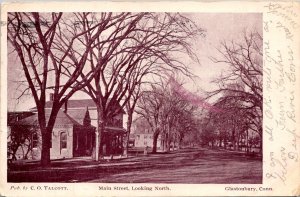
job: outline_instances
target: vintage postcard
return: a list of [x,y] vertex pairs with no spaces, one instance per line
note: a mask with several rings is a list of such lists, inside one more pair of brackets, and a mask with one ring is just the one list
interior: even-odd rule
[[296,1],[272,2],[264,1],[256,2],[203,2],[189,1],[167,2],[74,2],[2,3],[1,8],[1,140],[0,196],[273,196],[277,195],[290,196],[300,196],[299,68],[300,52],[300,3]]

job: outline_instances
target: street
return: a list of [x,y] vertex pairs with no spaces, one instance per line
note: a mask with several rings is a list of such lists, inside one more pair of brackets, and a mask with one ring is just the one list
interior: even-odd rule
[[260,158],[245,156],[244,153],[219,150],[214,150],[203,148],[190,148],[176,151],[169,153],[161,153],[135,156],[118,160],[96,162],[88,158],[77,158],[69,160],[62,160],[52,161],[51,167],[45,169],[40,167],[37,162],[14,166],[8,173],[8,182],[85,182],[108,183],[175,183],[198,184],[203,184],[207,183],[216,184],[228,183],[235,184],[257,184],[262,183],[262,162]]

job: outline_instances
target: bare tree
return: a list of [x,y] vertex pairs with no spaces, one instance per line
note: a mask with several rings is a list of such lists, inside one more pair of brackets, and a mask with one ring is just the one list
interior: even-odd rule
[[10,132],[9,132],[7,144],[8,144],[8,153],[11,157],[12,161],[17,159],[17,155],[16,155],[18,150],[22,150],[23,156],[22,154],[22,159],[28,159],[28,155],[32,150],[33,146],[32,145],[32,141],[33,135],[38,135],[38,125],[32,125],[34,126],[29,125],[25,125],[13,124],[14,125],[10,125]]
[[162,147],[164,151],[170,151],[171,144],[173,143],[173,147],[178,143],[178,147],[182,141],[184,137],[190,134],[192,135],[192,131],[198,130],[196,124],[197,120],[194,115],[196,110],[196,107],[192,105],[189,101],[177,95],[178,94],[172,87],[170,79],[166,82],[162,80],[159,85],[152,85],[151,90],[143,91],[137,105],[136,113],[144,118],[148,123],[152,129],[153,133],[153,147],[152,151],[154,154],[157,150],[157,140],[159,135],[161,135],[163,142],[163,147]]
[[[96,70],[96,74],[92,82],[83,89],[96,103],[98,115],[98,130],[96,140],[96,161],[99,158],[101,145],[102,135],[108,120],[114,116],[130,102],[133,94],[137,93],[136,87],[138,89],[142,79],[147,73],[157,73],[171,69],[179,70],[188,73],[185,65],[176,59],[172,58],[171,54],[183,52],[188,53],[191,57],[195,57],[191,50],[188,41],[195,36],[203,33],[203,30],[199,29],[193,22],[179,14],[157,13],[116,13],[111,15],[109,21],[115,18],[120,19],[111,27],[109,32],[98,39],[94,45],[94,49],[90,51],[88,60],[92,70]],[[131,116],[135,104],[130,107],[129,112]],[[80,75],[84,78],[87,76],[83,73]],[[121,107],[116,108],[117,104]],[[129,128],[131,121],[129,119]]]
[[[93,71],[88,72],[84,78],[78,79],[83,71],[89,52],[102,31],[102,27],[107,21],[100,23],[93,24],[90,28],[77,28],[81,23],[75,24],[73,19],[80,15],[84,25],[89,23],[87,16],[88,14],[65,14],[65,16],[61,13],[8,13],[8,40],[14,50],[11,55],[16,53],[19,60],[22,66],[27,83],[35,102],[37,109],[39,126],[42,134],[42,145],[41,164],[44,166],[50,164],[50,144],[51,134],[55,123],[55,119],[61,106],[77,91],[83,88],[91,79],[93,75]],[[53,103],[48,121],[45,114],[45,106],[47,89],[53,91]],[[85,44],[81,44],[83,40],[87,40]],[[72,31],[75,27],[77,31]],[[72,76],[68,78],[64,76]],[[53,82],[50,81],[53,77]],[[87,34],[92,35],[88,37]],[[74,66],[74,60],[76,63]]]
[[[129,139],[131,131],[131,127],[133,120],[134,109],[135,109],[137,102],[141,95],[142,78],[147,72],[143,73],[142,72],[140,76],[136,76],[137,78],[134,77],[131,82],[129,82],[131,85],[131,87],[129,87],[129,90],[134,89],[132,93],[127,96],[129,97],[128,99],[126,95],[125,98],[127,100],[126,105],[126,111],[128,116],[127,121],[126,135],[124,145],[124,155],[127,156],[128,152]],[[137,73],[139,73],[138,71]]]
[[[219,97],[215,103],[214,106],[221,109],[219,113],[210,112],[211,116],[211,119],[223,125],[219,127],[220,134],[220,144],[222,138],[226,147],[226,140],[222,136],[222,128],[231,131],[231,141],[235,149],[238,149],[241,137],[245,135],[245,131],[248,139],[248,130],[251,130],[257,133],[261,140],[262,138],[262,103],[263,99],[262,90],[262,37],[257,33],[246,33],[245,31],[242,41],[238,42],[233,41],[229,43],[225,42],[222,43],[222,47],[219,51],[222,56],[221,60],[213,58],[213,61],[220,63],[224,63],[229,66],[229,71],[214,81],[220,86],[217,90],[210,92],[208,98],[215,97]],[[225,133],[224,137],[228,136]]]
[[222,49],[219,50],[224,59],[218,60],[214,58],[212,59],[217,63],[224,63],[230,66],[229,72],[215,80],[215,82],[219,84],[219,89],[210,93],[209,92],[210,97],[218,94],[226,92],[232,94],[223,99],[229,99],[230,97],[239,98],[239,99],[249,103],[253,106],[258,106],[262,111],[262,102],[263,98],[262,93],[262,37],[257,33],[245,33],[242,42],[236,42],[232,41],[231,43],[222,42]]
[[153,145],[152,152],[156,154],[157,148],[157,140],[159,135],[161,131],[162,123],[163,125],[162,120],[160,117],[161,114],[163,109],[162,110],[163,100],[164,98],[162,93],[158,90],[157,91],[155,86],[152,86],[152,91],[143,91],[143,92],[139,100],[138,107],[137,105],[136,113],[144,118],[148,123],[152,129],[153,133]]
[[164,90],[165,101],[163,107],[163,112],[162,121],[165,122],[165,129],[163,130],[165,138],[165,148],[168,153],[170,151],[171,143],[173,143],[173,147],[174,149],[175,143],[179,144],[182,139],[189,134],[192,130],[196,129],[194,124],[196,119],[195,120],[194,114],[197,107],[192,105],[187,98],[180,96],[176,89],[172,86],[168,89]]
[[[187,145],[187,143],[190,145],[199,144],[199,135],[200,131],[199,126],[199,118],[197,115],[198,107],[194,106],[190,103],[185,100],[181,102],[184,103],[184,106],[177,106],[182,110],[175,110],[176,113],[175,118],[174,124],[170,123],[174,126],[172,126],[171,134],[173,134],[173,138],[170,140],[173,140],[173,145],[177,144],[179,149],[181,147],[183,143]],[[168,148],[170,148],[170,145],[168,145]]]

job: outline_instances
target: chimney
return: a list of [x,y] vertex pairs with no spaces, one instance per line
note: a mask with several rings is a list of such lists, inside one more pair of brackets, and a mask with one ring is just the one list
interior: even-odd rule
[[50,93],[50,98],[49,96],[50,101],[53,101],[54,99],[54,93]]

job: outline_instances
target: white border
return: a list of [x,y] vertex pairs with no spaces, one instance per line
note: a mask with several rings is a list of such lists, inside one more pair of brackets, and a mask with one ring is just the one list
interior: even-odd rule
[[[1,165],[0,172],[1,177],[0,188],[0,195],[9,196],[36,196],[40,195],[47,196],[200,196],[206,196],[210,195],[217,196],[244,196],[248,195],[252,196],[277,195],[300,195],[300,189],[299,185],[300,175],[299,167],[300,158],[296,163],[289,162],[286,185],[277,180],[271,181],[264,176],[263,184],[254,185],[250,184],[245,184],[241,185],[237,184],[232,185],[222,184],[122,184],[79,183],[23,183],[19,184],[13,183],[7,183],[6,176],[6,146],[7,94],[7,55],[6,32],[6,26],[1,26],[1,126],[1,131],[0,135],[1,145],[1,156],[0,161]],[[14,3],[5,3],[1,5],[1,21],[6,21],[6,12],[13,11],[62,11],[66,12],[85,11],[131,11],[136,12],[147,11],[188,12],[197,12],[208,13],[219,12],[223,13],[260,12],[264,14],[264,20],[280,20],[269,14],[266,6],[270,2],[244,2],[240,1],[224,2],[195,2],[191,1],[175,2],[169,2],[88,2],[84,3],[78,2],[66,2]],[[170,187],[171,191],[154,191],[150,192],[124,191],[99,191],[97,187],[102,185],[105,186],[118,186],[132,185],[149,186],[166,185]],[[275,143],[269,143],[266,139],[266,135],[264,132],[264,161],[263,165],[264,173],[269,170],[270,157],[265,157],[273,150],[278,154],[278,148],[282,145],[289,146],[288,134],[279,134],[273,135],[282,138]],[[30,191],[20,190],[14,191],[9,189],[12,185],[21,187],[26,186],[29,188],[32,186],[67,186],[69,191],[39,191],[35,190]],[[226,186],[235,187],[256,187],[259,191],[260,186],[273,188],[273,192],[264,192],[260,191],[254,192],[234,192],[225,190]],[[294,30],[295,39],[293,47],[296,61],[298,66],[296,75],[299,76],[299,65],[300,47],[299,36],[300,34],[299,29]],[[282,32],[274,32],[270,34],[264,34],[264,39],[267,38],[278,47],[286,41],[282,37]],[[284,5],[292,5],[294,9],[300,14],[299,3],[280,2]],[[297,117],[299,117],[299,91],[295,95],[297,103],[296,108]],[[275,90],[267,93],[275,99],[281,96]],[[296,91],[299,86],[298,80],[294,87],[287,87]],[[274,103],[273,113],[278,113],[278,109]],[[297,143],[300,150],[299,138]],[[275,127],[275,122],[270,123]],[[299,128],[299,122],[295,125]],[[298,23],[300,22],[298,17]]]

